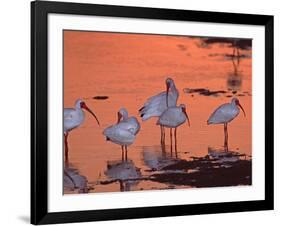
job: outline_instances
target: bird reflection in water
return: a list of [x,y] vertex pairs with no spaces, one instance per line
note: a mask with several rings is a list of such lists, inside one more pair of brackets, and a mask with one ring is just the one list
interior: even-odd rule
[[175,149],[174,147],[175,152],[173,152],[172,134],[171,129],[170,131],[170,144],[168,145],[164,144],[166,143],[161,143],[161,146],[158,146],[162,149],[161,150],[163,157],[167,155],[168,152],[166,151],[169,150],[169,152],[168,156],[171,156],[171,158],[174,154],[175,158],[178,158],[178,153],[177,142],[175,138]]
[[218,163],[233,163],[243,159],[244,160],[246,160],[247,156],[244,154],[239,153],[234,151],[229,150],[228,152],[225,152],[225,150],[221,148],[208,147],[208,155],[209,159],[213,160]]
[[144,146],[143,149],[143,160],[144,164],[148,167],[153,171],[157,171],[160,170],[166,166],[173,164],[177,162],[177,157],[175,158],[173,157],[173,153],[168,153],[164,151],[163,150],[163,146]]
[[139,168],[137,168],[132,160],[123,161],[117,160],[119,161],[108,161],[107,164],[107,169],[104,173],[107,177],[116,181],[119,182],[120,186],[120,191],[131,191],[132,187],[137,185],[139,182],[138,178],[141,178],[141,173]]
[[77,190],[79,194],[80,193],[88,193],[89,188],[88,187],[88,182],[87,178],[79,173],[78,170],[72,167],[67,166],[67,167],[64,168],[64,174],[63,179],[64,183],[64,190],[69,191],[69,192]]
[[231,57],[232,62],[233,66],[233,71],[228,74],[227,81],[227,86],[229,90],[236,92],[241,89],[242,83],[242,73],[243,72],[239,71],[240,57],[239,48],[237,47],[233,47],[233,54]]

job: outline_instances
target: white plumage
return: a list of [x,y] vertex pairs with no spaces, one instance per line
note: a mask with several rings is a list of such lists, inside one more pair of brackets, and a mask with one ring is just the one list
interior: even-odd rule
[[136,136],[140,129],[140,125],[138,121],[135,117],[128,117],[128,113],[126,109],[125,108],[121,108],[118,113],[118,119],[117,124],[110,126],[105,129],[104,128],[103,134],[106,138],[108,140],[116,144],[121,145],[122,151],[122,160],[124,157],[123,155],[124,149],[125,146],[126,155],[125,157],[127,160],[127,146],[131,145],[134,141],[136,137]]
[[246,116],[245,112],[238,99],[237,98],[233,98],[230,103],[227,103],[220,106],[212,113],[207,122],[208,126],[210,124],[224,124],[224,136],[225,134],[224,144],[225,150],[228,151],[228,130],[227,126],[229,122],[230,122],[235,118],[236,118],[240,111],[239,107],[241,108],[244,114],[244,116]]
[[136,117],[133,116],[129,117],[128,114],[127,110],[125,108],[121,108],[118,112],[118,123],[120,128],[127,130],[129,130],[135,135],[139,132],[140,128],[140,125]]
[[181,125],[186,122],[187,119],[189,125],[190,125],[189,118],[186,112],[186,108],[184,104],[182,104],[177,107],[170,107],[165,111],[163,113],[160,117],[157,122],[157,125],[160,125],[164,127],[170,128],[170,135],[171,151],[172,153],[172,148],[173,144],[172,139],[172,130],[174,127],[174,133],[175,147],[176,157],[177,155],[177,127]]
[[66,133],[79,126],[84,122],[85,115],[82,109],[84,109],[91,113],[95,118],[96,119],[98,124],[99,124],[99,122],[95,114],[86,106],[85,102],[79,99],[75,102],[75,108],[64,108],[64,133]]
[[209,124],[222,124],[231,122],[240,112],[239,106],[241,108],[244,113],[245,115],[245,113],[237,98],[233,98],[230,103],[227,103],[220,106],[212,113],[207,122]]
[[160,93],[156,95],[151,97],[145,102],[143,107],[139,110],[139,113],[143,121],[144,121],[152,117],[157,117],[161,116],[163,112],[168,108],[166,107],[171,107],[176,106],[179,93],[176,87],[174,82],[172,78],[167,78],[166,81],[167,90]]
[[80,105],[80,104],[82,101],[81,100],[77,100],[75,104],[75,108],[65,108],[64,111],[64,132],[68,132],[75,128],[79,126],[83,123],[85,116],[85,115]]
[[68,161],[68,143],[67,139],[68,137],[68,133],[72,130],[80,126],[84,121],[85,115],[82,109],[84,109],[88,111],[89,113],[93,115],[99,125],[99,122],[96,116],[87,106],[84,101],[83,101],[79,99],[75,102],[75,108],[65,108],[64,111],[64,132],[65,152],[65,160]]
[[157,122],[157,125],[161,125],[165,127],[171,128],[175,128],[186,122],[186,121],[188,118],[187,114],[185,109],[186,109],[184,104],[182,104],[177,107],[169,107],[160,117]]
[[125,129],[121,128],[119,124],[115,125],[113,125],[104,129],[103,133],[107,140],[109,140],[114,143],[123,146],[127,146],[131,145],[134,141],[136,137],[133,132],[133,129]]

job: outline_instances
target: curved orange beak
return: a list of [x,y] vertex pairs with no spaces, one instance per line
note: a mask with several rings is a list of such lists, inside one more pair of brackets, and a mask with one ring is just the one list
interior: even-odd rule
[[244,110],[240,103],[238,101],[237,105],[240,107],[244,114],[244,117],[246,117],[245,111]]
[[117,116],[118,118],[117,123],[119,123],[120,122],[122,118],[122,114],[119,112],[118,111]]
[[82,103],[81,104],[81,108],[85,109],[86,110],[91,114],[93,115],[93,116],[96,120],[98,124],[99,125],[100,125],[99,121],[97,117],[87,106],[84,102]]
[[182,110],[186,117],[188,122],[189,128],[190,126],[190,121],[188,116],[186,112],[186,108],[182,108]]
[[167,107],[169,107],[168,102],[168,95],[170,87],[170,84],[168,83],[166,83],[166,103]]

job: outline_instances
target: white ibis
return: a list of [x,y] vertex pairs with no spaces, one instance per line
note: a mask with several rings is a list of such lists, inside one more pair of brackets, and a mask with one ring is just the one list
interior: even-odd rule
[[104,128],[103,134],[106,138],[106,140],[108,140],[112,142],[121,146],[122,152],[122,160],[124,160],[124,148],[125,150],[125,160],[127,160],[127,147],[133,143],[140,128],[140,124],[139,123],[135,117],[128,117],[128,114],[126,109],[122,108],[118,111],[118,119],[117,124],[110,126],[105,129]]
[[[168,107],[174,107],[176,106],[179,95],[179,93],[174,82],[172,78],[167,78],[166,81],[166,91],[164,91],[156,95],[151,97],[145,102],[143,107],[139,109],[139,113],[143,121],[147,120],[152,117],[160,117],[163,113]],[[165,140],[165,132],[164,128],[160,124],[161,132],[161,142],[162,144]]]
[[245,117],[247,117],[246,116],[245,112],[238,99],[237,98],[233,98],[230,103],[227,103],[220,106],[212,113],[207,122],[208,126],[210,124],[224,124],[224,128],[225,140],[224,144],[225,148],[225,150],[228,150],[228,131],[227,127],[228,123],[232,121],[235,117],[236,118],[240,111],[239,106],[243,112]]
[[133,116],[129,117],[128,114],[127,110],[125,108],[121,108],[118,112],[117,114],[118,120],[117,119],[117,124],[119,124],[120,128],[127,129],[127,130],[132,129],[133,134],[135,135],[139,132],[140,128],[140,125],[136,117]]
[[177,127],[178,127],[187,121],[188,121],[188,125],[190,126],[190,123],[189,118],[186,112],[186,106],[183,104],[181,104],[177,107],[170,107],[165,111],[163,113],[160,117],[157,122],[157,125],[160,125],[164,127],[170,128],[171,149],[172,152],[172,129],[174,128],[175,148],[176,152],[177,150]]
[[64,133],[65,153],[65,159],[67,163],[68,161],[68,135],[70,131],[78,127],[83,123],[85,116],[85,115],[82,109],[84,109],[86,110],[93,115],[99,126],[99,122],[97,117],[87,106],[83,100],[78,99],[75,103],[75,108],[65,108],[64,111]]

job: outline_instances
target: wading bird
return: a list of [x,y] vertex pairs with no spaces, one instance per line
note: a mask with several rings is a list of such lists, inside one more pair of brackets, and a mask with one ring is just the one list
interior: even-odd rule
[[172,130],[174,127],[174,133],[175,147],[175,151],[177,155],[177,127],[178,127],[187,121],[188,121],[188,125],[190,126],[190,123],[189,118],[186,112],[186,108],[184,104],[182,104],[177,107],[170,107],[165,111],[163,113],[159,118],[157,122],[157,125],[160,125],[164,127],[170,128],[170,132],[171,148],[171,153],[172,151]]
[[131,145],[134,141],[136,137],[136,136],[140,129],[140,125],[138,121],[135,117],[129,117],[128,114],[127,110],[125,108],[121,108],[117,113],[118,117],[117,124],[110,126],[105,129],[104,128],[103,134],[106,138],[106,140],[108,140],[112,142],[121,146],[122,152],[122,160],[124,160],[124,149],[125,151],[125,160],[127,160],[127,146]]
[[117,124],[119,124],[120,128],[127,129],[132,129],[133,134],[135,135],[139,132],[140,128],[140,125],[136,117],[133,116],[129,117],[127,110],[125,108],[121,108],[118,112],[117,114],[118,120],[117,119]]
[[99,122],[97,117],[87,106],[84,101],[83,101],[79,99],[75,102],[75,108],[65,108],[64,111],[64,135],[65,155],[65,159],[67,163],[68,161],[68,135],[70,131],[78,127],[83,123],[85,116],[85,115],[82,109],[84,109],[86,110],[93,115],[99,126]]
[[210,124],[224,124],[224,133],[225,137],[224,146],[226,151],[228,151],[228,131],[227,127],[228,123],[232,121],[240,112],[239,106],[243,112],[245,117],[247,117],[246,116],[245,112],[238,99],[237,98],[233,98],[230,103],[227,103],[220,106],[212,113],[207,122],[208,126]]
[[[139,113],[143,121],[147,120],[152,117],[160,117],[163,113],[168,107],[174,107],[176,106],[179,95],[179,93],[174,82],[172,78],[167,78],[166,81],[166,91],[164,91],[156,95],[151,97],[145,102],[143,108],[139,109]],[[165,142],[165,132],[164,128],[161,124],[160,126],[161,130],[161,144]]]

